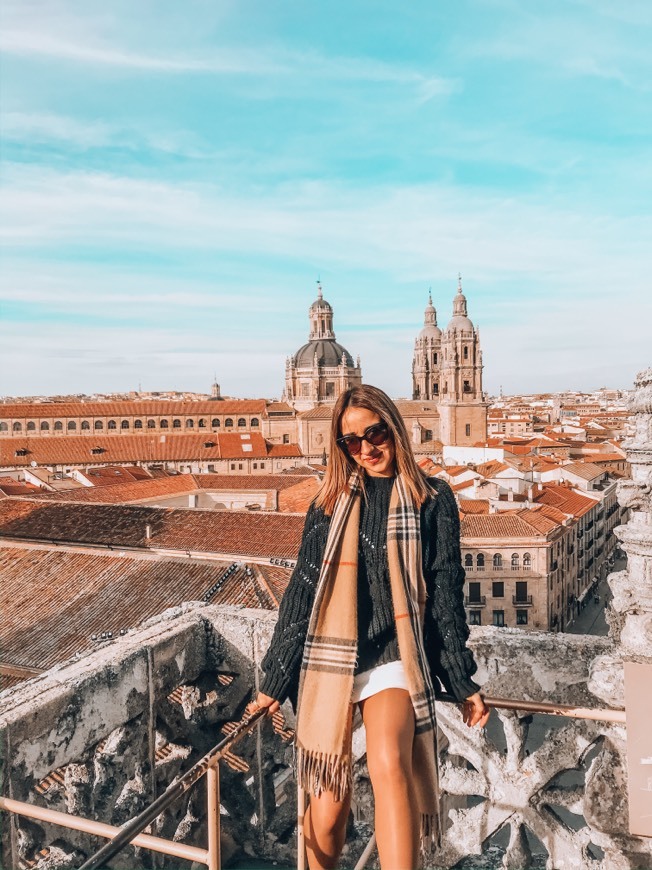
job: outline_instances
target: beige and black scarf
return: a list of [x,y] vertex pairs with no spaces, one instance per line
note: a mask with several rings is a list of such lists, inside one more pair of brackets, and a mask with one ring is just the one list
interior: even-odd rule
[[[299,691],[296,741],[298,773],[302,786],[309,792],[331,791],[340,801],[351,787],[351,700],[357,652],[357,589],[358,543],[361,490],[359,472],[353,472],[346,492],[341,494],[333,512],[304,651]],[[417,799],[422,821],[422,842],[425,849],[433,848],[440,839],[439,804],[436,740],[435,697],[423,644],[423,620],[426,595],[421,558],[420,511],[414,505],[404,480],[398,475],[391,493],[387,529],[387,554],[400,657],[406,673],[416,723],[412,765]]]

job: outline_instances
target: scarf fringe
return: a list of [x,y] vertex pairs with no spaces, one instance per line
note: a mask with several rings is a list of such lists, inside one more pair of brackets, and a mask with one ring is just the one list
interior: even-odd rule
[[351,764],[351,758],[344,756],[310,751],[300,747],[297,750],[297,776],[300,783],[307,793],[313,794],[317,797],[324,791],[331,792],[337,801],[341,801],[352,787]]
[[421,852],[424,857],[431,855],[437,851],[441,846],[441,831],[440,820],[437,813],[421,813],[421,819],[420,830]]

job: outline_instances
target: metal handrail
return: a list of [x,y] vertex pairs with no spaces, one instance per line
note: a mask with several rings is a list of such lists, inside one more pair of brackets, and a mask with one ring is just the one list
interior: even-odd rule
[[[238,724],[233,730],[147,808],[123,827],[119,828],[80,817],[9,799],[0,797],[0,809],[112,839],[81,866],[79,870],[97,870],[128,844],[137,846],[205,864],[212,870],[220,867],[219,796],[218,762],[223,755],[268,712],[265,708],[261,708]],[[193,786],[205,773],[207,777],[208,795],[208,850],[141,833],[169,805]],[[504,698],[484,697],[485,704],[491,708],[626,724],[626,711],[621,708],[592,708]],[[299,784],[298,793],[298,868],[305,869],[305,840],[303,828],[306,795]],[[376,843],[374,834],[356,865],[356,870],[364,869]],[[443,693],[436,700],[447,703],[460,703],[451,694]]]

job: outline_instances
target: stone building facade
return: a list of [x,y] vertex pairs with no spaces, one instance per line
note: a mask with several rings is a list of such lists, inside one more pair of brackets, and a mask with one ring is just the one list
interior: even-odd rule
[[333,307],[323,298],[322,285],[318,281],[318,296],[309,309],[310,332],[308,342],[286,361],[284,399],[298,410],[307,410],[319,404],[334,405],[341,393],[362,383],[362,377],[359,356],[355,364],[351,355],[336,339],[333,327]]

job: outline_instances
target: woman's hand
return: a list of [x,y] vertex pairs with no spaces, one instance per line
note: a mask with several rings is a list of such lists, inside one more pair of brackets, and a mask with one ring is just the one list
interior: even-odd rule
[[259,692],[255,701],[250,702],[247,706],[247,711],[250,715],[256,712],[260,709],[267,708],[267,715],[273,715],[280,707],[280,703],[273,698],[261,692]]
[[470,696],[464,701],[462,710],[464,723],[470,727],[477,725],[482,728],[486,726],[490,713],[489,707],[488,709],[481,694],[478,692]]

